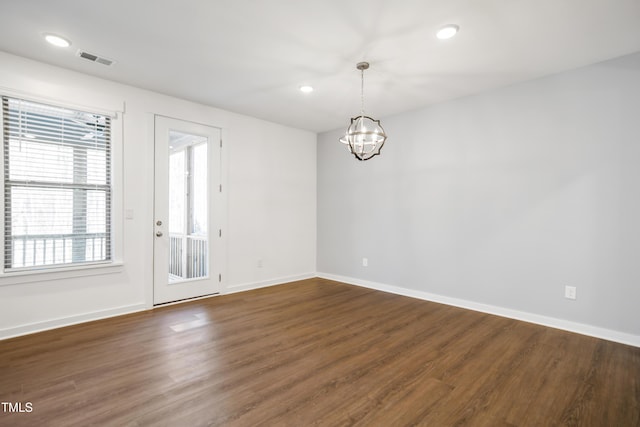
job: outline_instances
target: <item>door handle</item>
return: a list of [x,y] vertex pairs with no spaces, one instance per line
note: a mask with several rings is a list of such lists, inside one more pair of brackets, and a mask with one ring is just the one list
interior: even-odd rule
[[164,234],[160,231],[158,231],[154,234],[158,237],[162,237],[163,235]]

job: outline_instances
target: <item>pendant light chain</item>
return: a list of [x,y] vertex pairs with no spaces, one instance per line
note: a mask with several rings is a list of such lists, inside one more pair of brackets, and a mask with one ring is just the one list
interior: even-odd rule
[[361,71],[361,116],[364,116],[364,69],[359,70]]

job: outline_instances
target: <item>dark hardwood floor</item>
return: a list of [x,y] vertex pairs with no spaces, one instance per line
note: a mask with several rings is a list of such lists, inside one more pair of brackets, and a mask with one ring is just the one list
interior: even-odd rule
[[129,426],[267,425],[458,426],[640,426],[640,349],[527,323],[319,279],[314,279],[247,292],[201,300],[16,338],[0,342],[0,402],[31,402],[32,412],[14,413],[0,412],[1,426],[77,426],[98,425]]

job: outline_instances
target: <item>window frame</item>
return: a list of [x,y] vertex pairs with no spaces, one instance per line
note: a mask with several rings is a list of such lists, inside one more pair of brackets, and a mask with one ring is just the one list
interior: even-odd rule
[[[123,137],[122,118],[125,104],[118,102],[110,102],[110,107],[98,107],[75,103],[71,100],[61,100],[46,98],[16,91],[0,88],[0,97],[14,98],[37,103],[109,116],[111,123],[111,206],[110,213],[111,225],[110,230],[111,260],[93,261],[74,264],[42,265],[34,267],[18,268],[6,271],[4,267],[5,251],[5,217],[3,213],[0,229],[0,258],[3,263],[0,273],[0,286],[49,280],[117,273],[122,271],[123,237]],[[0,114],[0,135],[3,147],[0,151],[0,162],[5,168],[4,137],[4,114]],[[4,170],[0,175],[0,181],[4,207],[5,187],[5,175]]]

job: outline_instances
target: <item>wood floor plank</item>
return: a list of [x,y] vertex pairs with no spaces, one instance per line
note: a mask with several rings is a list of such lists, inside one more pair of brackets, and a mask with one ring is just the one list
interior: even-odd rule
[[396,426],[413,425],[448,426],[640,426],[640,349],[532,324],[319,279],[313,279],[246,292],[216,297],[0,341],[0,402],[32,402],[32,413],[0,413],[0,426],[189,426],[320,425]]

